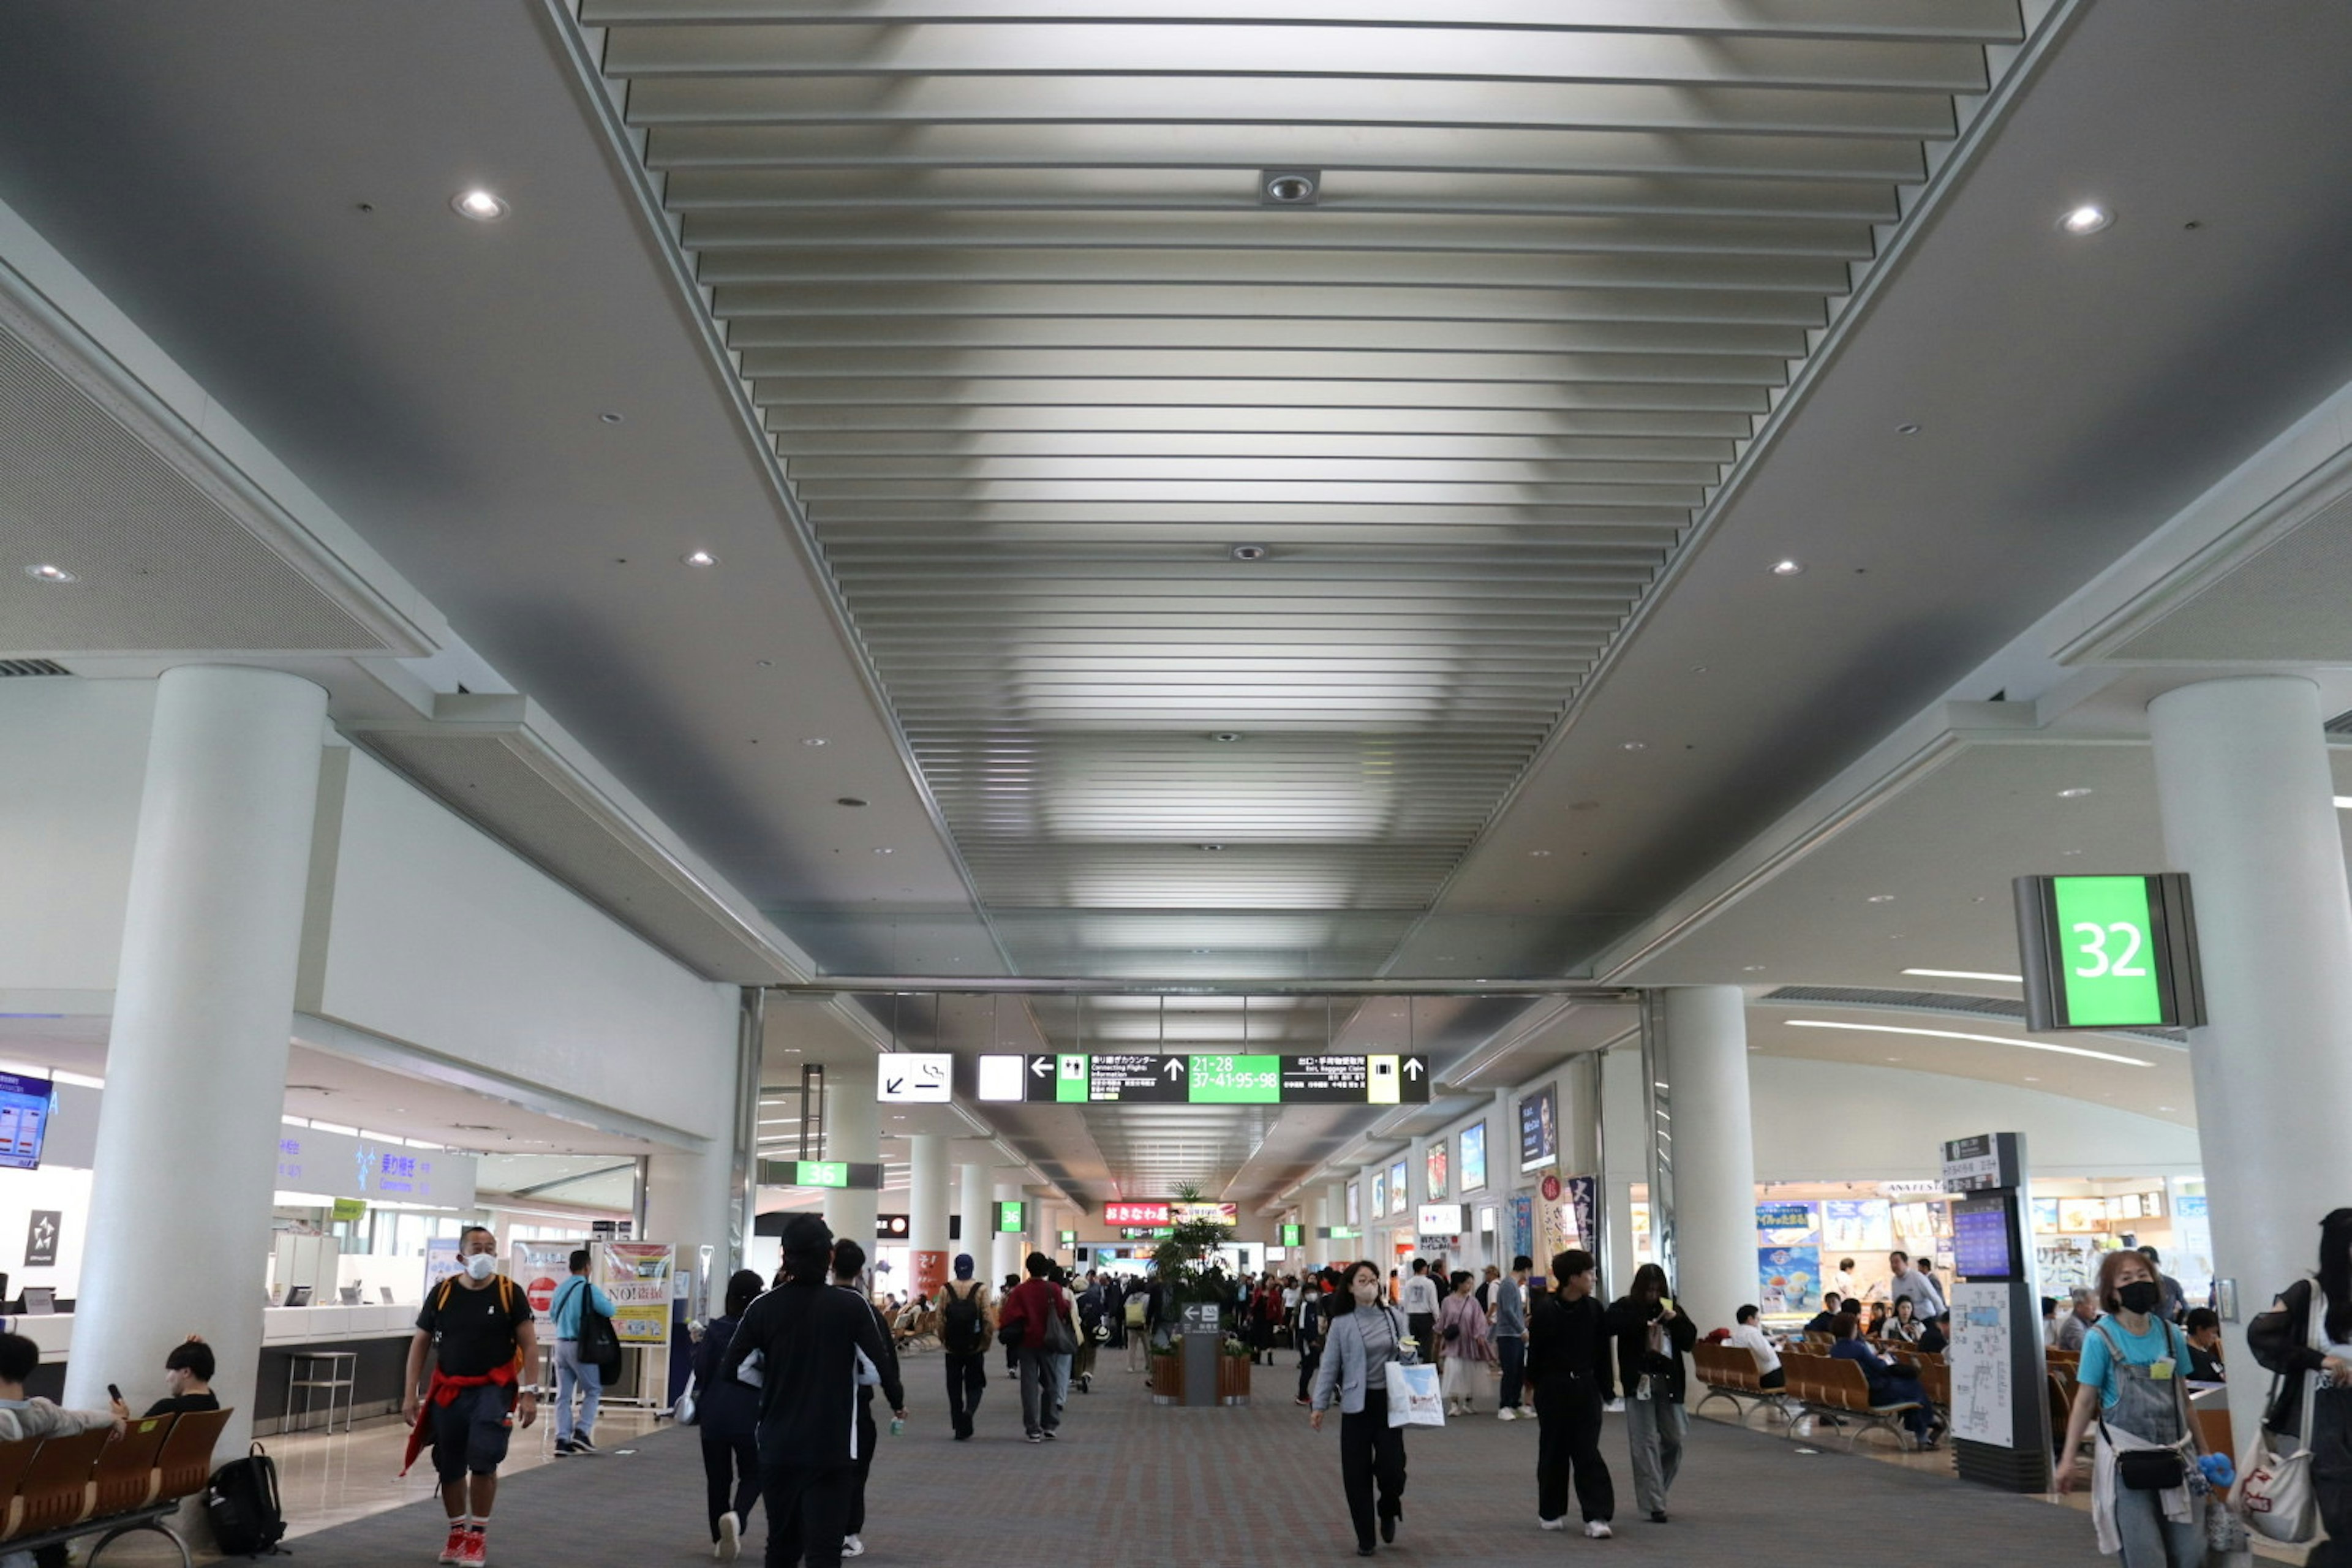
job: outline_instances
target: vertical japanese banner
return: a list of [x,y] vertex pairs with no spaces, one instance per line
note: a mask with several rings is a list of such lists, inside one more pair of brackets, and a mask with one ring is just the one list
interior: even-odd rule
[[949,1254],[944,1251],[914,1249],[909,1253],[912,1279],[911,1289],[916,1295],[934,1299],[945,1282],[947,1273]]
[[[1535,1247],[1533,1200],[1529,1194],[1517,1194],[1509,1199],[1511,1247],[1514,1256],[1524,1255],[1533,1258]],[[1536,1258],[1538,1273],[1548,1272],[1548,1260]]]
[[1594,1176],[1569,1176],[1563,1182],[1567,1207],[1572,1222],[1576,1245],[1590,1252],[1594,1249],[1598,1229],[1597,1224],[1598,1178]]
[[638,1241],[612,1241],[602,1244],[598,1258],[598,1282],[614,1303],[614,1331],[623,1345],[656,1346],[668,1343],[673,1288],[674,1251],[673,1244]]

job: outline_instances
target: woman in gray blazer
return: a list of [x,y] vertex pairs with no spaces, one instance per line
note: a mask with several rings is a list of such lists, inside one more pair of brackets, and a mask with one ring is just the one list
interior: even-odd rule
[[1394,1543],[1407,1473],[1402,1428],[1389,1426],[1385,1370],[1406,1334],[1402,1318],[1386,1300],[1378,1267],[1360,1260],[1348,1268],[1345,1294],[1335,1302],[1314,1384],[1310,1424],[1318,1431],[1336,1396],[1341,1412],[1339,1440],[1343,1484],[1361,1556],[1374,1553],[1375,1484],[1377,1480],[1379,1538]]

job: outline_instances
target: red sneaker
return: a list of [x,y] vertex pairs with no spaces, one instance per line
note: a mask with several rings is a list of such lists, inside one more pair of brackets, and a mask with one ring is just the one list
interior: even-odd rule
[[436,1562],[440,1564],[457,1564],[464,1561],[463,1554],[468,1531],[464,1524],[453,1521],[450,1525],[448,1538]]
[[482,1529],[476,1527],[467,1531],[458,1561],[464,1568],[478,1568],[487,1563],[486,1534]]

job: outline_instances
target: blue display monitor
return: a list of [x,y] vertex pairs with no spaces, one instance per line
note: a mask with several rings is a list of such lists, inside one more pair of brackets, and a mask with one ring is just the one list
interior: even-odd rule
[[2006,1194],[1974,1196],[1960,1199],[1952,1205],[1952,1268],[1958,1277],[1972,1281],[2009,1281],[2021,1278],[2015,1224],[2015,1200]]
[[30,1169],[38,1167],[47,1128],[54,1103],[54,1085],[49,1079],[0,1071],[0,1168]]

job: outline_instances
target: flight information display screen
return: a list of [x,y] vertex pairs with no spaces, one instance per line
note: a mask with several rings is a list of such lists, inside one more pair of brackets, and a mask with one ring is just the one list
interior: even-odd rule
[[0,1168],[32,1169],[38,1165],[54,1100],[54,1085],[49,1079],[0,1071]]
[[1964,1198],[1952,1205],[1953,1268],[1957,1275],[1969,1280],[2004,1281],[2018,1278],[2018,1261],[2014,1247],[2013,1200],[2003,1195]]

